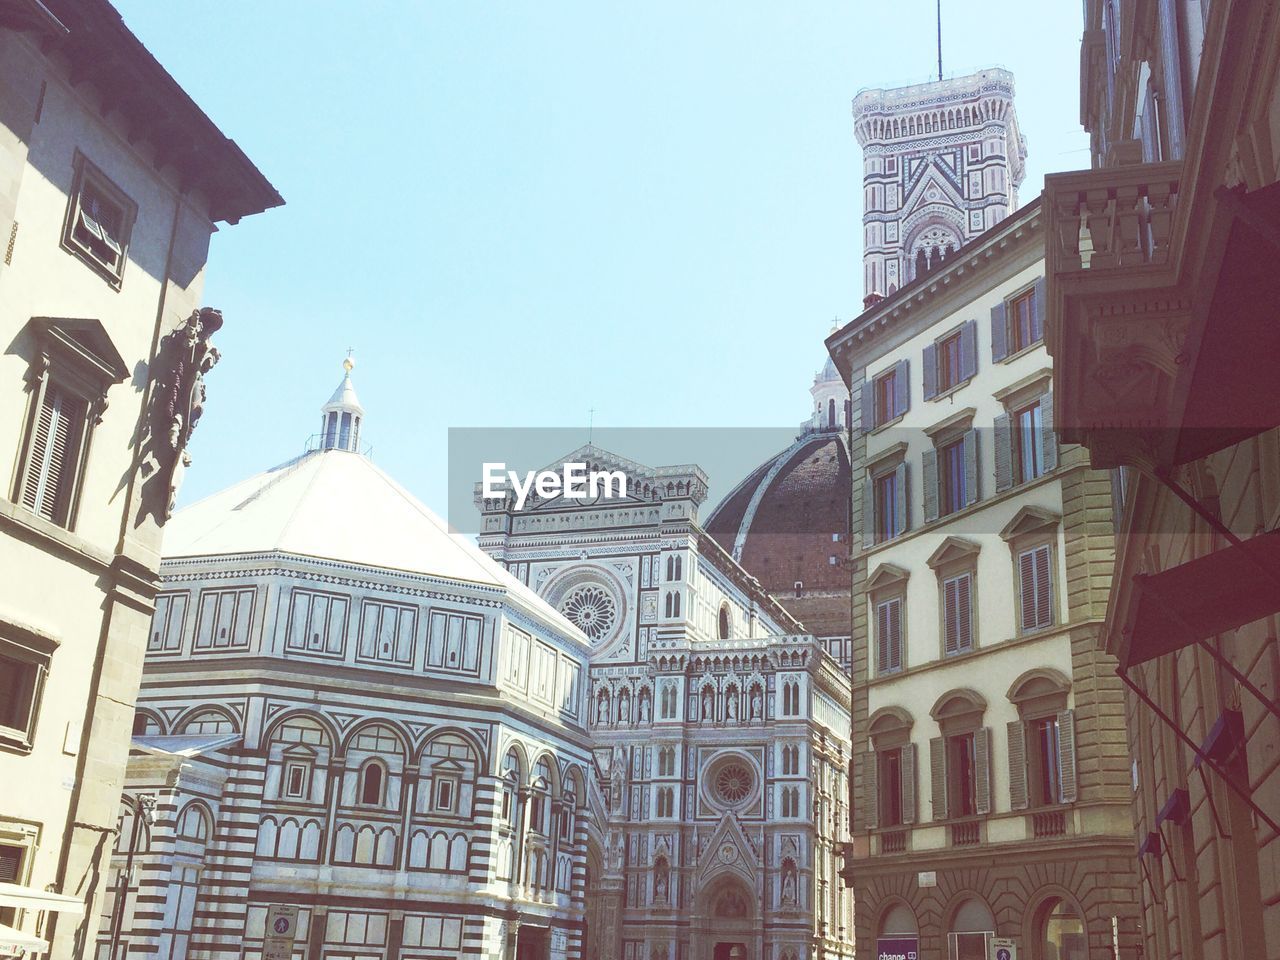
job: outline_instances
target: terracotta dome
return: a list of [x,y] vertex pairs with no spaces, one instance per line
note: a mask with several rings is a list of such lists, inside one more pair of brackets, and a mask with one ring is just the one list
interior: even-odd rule
[[720,502],[703,528],[770,592],[782,597],[795,590],[796,582],[802,583],[804,592],[849,590],[849,574],[841,561],[847,554],[847,537],[851,490],[851,472],[847,451],[839,430],[825,430],[803,434],[794,444],[759,466]]

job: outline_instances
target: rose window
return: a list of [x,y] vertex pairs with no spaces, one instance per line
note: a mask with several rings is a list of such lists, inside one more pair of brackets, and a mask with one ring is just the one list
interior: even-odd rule
[[747,799],[754,785],[754,777],[749,767],[738,761],[732,761],[719,767],[714,778],[714,790],[719,800],[725,804],[736,805]]
[[584,585],[574,590],[562,603],[561,610],[569,620],[593,640],[599,640],[611,632],[617,620],[617,606],[612,596],[601,587],[593,585]]

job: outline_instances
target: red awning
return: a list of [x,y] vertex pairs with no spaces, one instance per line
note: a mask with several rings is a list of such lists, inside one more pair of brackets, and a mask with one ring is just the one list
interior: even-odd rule
[[1215,230],[1227,229],[1227,236],[1203,331],[1186,345],[1188,358],[1195,366],[1178,430],[1173,463],[1197,460],[1280,424],[1280,391],[1276,384],[1276,365],[1280,352],[1280,216],[1280,182],[1247,193],[1222,190],[1218,195]]
[[1122,646],[1121,668],[1126,668],[1280,612],[1280,530],[1267,533],[1155,574],[1133,577],[1133,598],[1127,643]]

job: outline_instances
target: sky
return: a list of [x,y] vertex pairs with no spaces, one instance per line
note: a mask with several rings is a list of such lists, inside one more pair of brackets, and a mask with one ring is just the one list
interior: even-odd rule
[[[833,324],[861,311],[861,155],[852,130],[850,102],[859,89],[929,81],[936,72],[935,0],[617,2],[613,0],[373,0],[360,4],[327,0],[115,0],[126,23],[285,197],[286,206],[224,226],[212,240],[203,302],[223,310],[222,361],[207,379],[208,398],[181,501],[186,504],[303,451],[351,347],[373,460],[429,504],[444,509],[450,427],[557,427],[587,436],[587,428],[794,427],[810,413],[809,384],[825,358],[823,341]],[[1016,75],[1018,118],[1030,149],[1021,202],[1035,198],[1046,173],[1089,166],[1088,142],[1078,122],[1079,4],[942,0],[943,70],[949,76],[1001,65]],[[741,477],[712,477],[713,502]]]

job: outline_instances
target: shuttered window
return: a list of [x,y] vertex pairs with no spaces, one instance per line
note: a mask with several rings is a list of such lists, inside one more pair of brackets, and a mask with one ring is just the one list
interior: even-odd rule
[[1020,618],[1022,631],[1032,631],[1051,626],[1053,622],[1051,566],[1051,547],[1047,543],[1018,554],[1018,570],[1020,597]]
[[1010,775],[1011,809],[1016,810],[1076,802],[1078,793],[1077,782],[1073,710],[1064,710],[1055,714],[1027,721],[1019,720],[1008,723],[1008,752]]
[[[9,844],[0,844],[0,882],[9,883],[19,883],[23,877],[23,868],[27,847]],[[17,909],[12,907],[0,907],[0,923],[11,926],[14,922]]]
[[903,823],[902,781],[902,771],[903,751],[899,749],[885,750],[878,754],[878,803],[879,823],[880,827],[893,827]]
[[21,645],[0,641],[0,740],[23,749],[30,747],[33,739],[41,695],[49,660]]
[[901,598],[893,598],[876,604],[877,673],[882,674],[895,672],[902,669]]
[[963,440],[959,439],[940,448],[938,452],[940,471],[939,475],[941,508],[943,516],[961,510],[967,504],[966,487],[966,468]]
[[1045,298],[1044,279],[1040,277],[1031,289],[1007,301],[1003,301],[991,309],[992,356],[994,361],[1000,361],[1038,343],[1044,339]]
[[21,491],[21,503],[25,508],[51,522],[66,526],[71,512],[70,508],[79,464],[86,404],[51,382],[45,385],[31,430]]
[[972,636],[972,576],[966,573],[953,577],[944,579],[942,585],[943,598],[944,648],[946,654],[951,655],[971,650],[973,645]]

